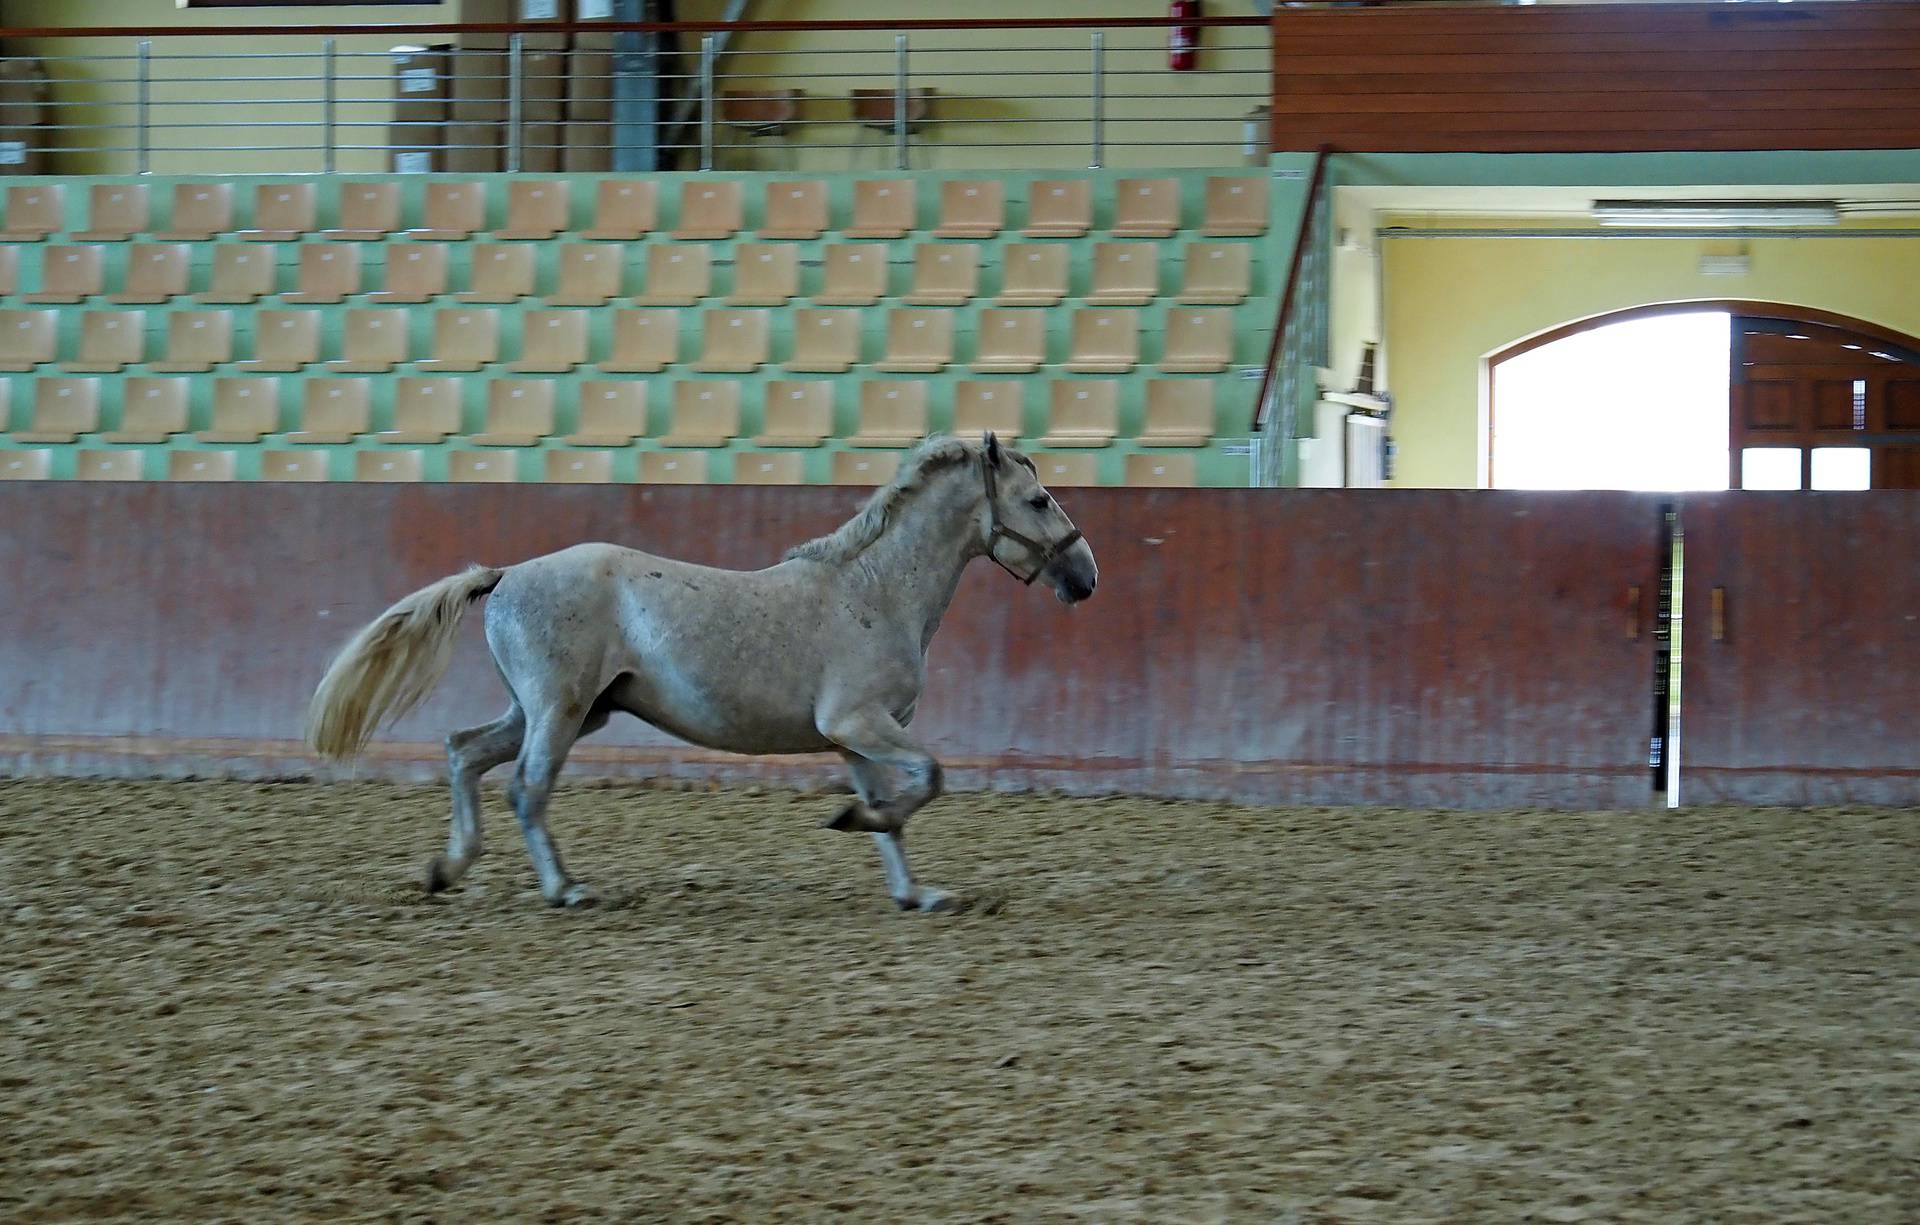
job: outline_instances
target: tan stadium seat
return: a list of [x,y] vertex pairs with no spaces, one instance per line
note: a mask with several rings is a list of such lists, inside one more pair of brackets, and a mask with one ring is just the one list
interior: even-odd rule
[[976,355],[970,369],[982,373],[1031,373],[1045,363],[1046,312],[1024,309],[989,309],[981,312],[977,320]]
[[46,449],[0,451],[0,480],[46,480],[51,478],[51,451]]
[[145,234],[148,217],[148,199],[145,182],[98,182],[86,190],[86,227],[73,237],[74,242],[129,242],[134,234]]
[[603,484],[612,482],[612,453],[604,450],[582,451],[547,451],[544,458],[544,480],[549,483],[580,484]]
[[233,360],[233,314],[225,310],[196,311],[179,310],[168,313],[168,334],[165,359],[150,364],[150,369],[156,373],[202,373]]
[[279,380],[275,378],[215,378],[210,428],[195,435],[199,441],[210,443],[257,443],[266,435],[279,430]]
[[462,384],[459,379],[446,376],[428,377],[406,376],[394,380],[393,428],[379,433],[377,437],[380,443],[406,445],[440,445],[448,436],[460,433],[462,428]]
[[137,481],[144,477],[144,453],[132,450],[89,450],[78,451],[75,455],[75,479],[97,481]]
[[1266,179],[1244,176],[1208,177],[1201,234],[1211,237],[1236,237],[1260,235],[1266,233],[1268,216],[1268,195]]
[[766,383],[761,432],[753,438],[754,445],[762,447],[818,447],[833,431],[833,384],[823,380],[773,380]]
[[1082,309],[1073,311],[1069,352],[1064,368],[1071,371],[1093,373],[1124,373],[1132,370],[1139,362],[1139,329],[1138,312],[1130,309]]
[[885,484],[897,473],[900,461],[900,454],[845,451],[837,451],[831,456],[830,484],[840,486],[877,486]]
[[953,433],[962,437],[974,437],[991,430],[1005,441],[1014,442],[1024,434],[1024,384],[1017,381],[984,381],[966,380],[954,385]]
[[1037,441],[1042,448],[1075,447],[1104,447],[1112,442],[1118,431],[1119,384],[1113,380],[1062,380],[1051,383],[1048,426],[1046,434]]
[[555,409],[555,382],[543,379],[499,379],[488,382],[486,416],[482,431],[467,439],[476,445],[522,447],[537,445],[540,440],[554,433]]
[[1069,249],[1060,244],[1011,244],[1002,250],[1002,290],[995,300],[1000,306],[1054,306],[1065,298],[1069,289]]
[[680,448],[705,448],[722,447],[740,434],[740,384],[735,381],[705,381],[681,380],[674,383],[671,421],[668,430],[659,440],[661,446]]
[[170,481],[231,481],[237,478],[236,452],[224,450],[171,450],[168,455],[166,479]]
[[506,366],[513,373],[535,374],[569,373],[588,360],[588,313],[580,310],[532,310],[524,313],[522,319],[521,357]]
[[388,304],[423,304],[447,292],[448,248],[442,243],[396,243],[386,245],[385,287],[368,295],[369,302]]
[[702,353],[692,369],[709,373],[745,373],[755,371],[770,359],[770,311],[751,310],[711,310],[704,312]]
[[733,483],[752,485],[797,485],[806,483],[803,456],[794,452],[776,452],[772,453],[744,454],[736,457]]
[[31,418],[28,428],[12,434],[15,442],[27,444],[56,443],[71,444],[82,434],[91,434],[99,431],[99,403],[100,381],[95,378],[40,378],[35,381]]
[[1178,179],[1156,179],[1122,179],[1116,184],[1114,221],[1108,232],[1117,237],[1165,238],[1180,230],[1180,189]]
[[793,314],[793,350],[790,359],[782,365],[788,371],[810,373],[837,373],[846,371],[859,362],[861,335],[860,312],[850,309],[798,309]]
[[582,237],[590,240],[633,242],[657,227],[657,195],[654,183],[643,181],[604,179],[599,184],[596,199],[595,220],[591,227],[582,233]]
[[140,365],[144,358],[144,311],[90,311],[83,313],[79,346],[73,359],[59,364],[62,370],[77,373],[117,373],[129,365]]
[[940,238],[988,238],[998,234],[1003,225],[1004,201],[1003,184],[998,180],[947,180],[942,185],[940,223],[931,233]]
[[361,291],[361,246],[355,245],[304,244],[300,249],[298,270],[295,290],[280,295],[283,302],[301,304],[338,304]]
[[680,247],[653,244],[648,247],[646,283],[643,292],[634,297],[635,303],[658,306],[692,306],[711,293],[711,249],[703,243]]
[[324,482],[330,479],[330,454],[323,451],[297,451],[267,450],[260,454],[260,480],[280,483],[299,482]]
[[880,244],[836,243],[825,247],[822,288],[811,300],[817,306],[858,306],[874,304],[886,295],[888,265],[886,248]]
[[57,312],[50,310],[16,311],[0,311],[0,371],[15,373],[31,372],[39,366],[55,362],[57,355]]
[[1098,486],[1098,458],[1088,453],[1051,454],[1047,453],[1030,453],[1028,457],[1034,461],[1039,479],[1044,486],[1063,488]]
[[172,196],[171,218],[167,228],[154,234],[156,240],[171,241],[204,242],[232,229],[232,186],[226,183],[176,182]]
[[183,378],[134,377],[122,382],[122,406],[119,428],[101,435],[104,441],[122,444],[163,444],[174,435],[187,433],[189,421],[189,381]]
[[4,224],[0,226],[0,242],[28,242],[41,241],[65,228],[63,193],[57,185],[38,184],[8,187],[6,194],[6,213]]
[[682,182],[680,196],[679,225],[670,235],[677,240],[724,240],[733,238],[742,228],[742,194],[740,181],[693,178]]
[[1124,483],[1129,486],[1186,488],[1196,486],[1196,461],[1192,454],[1136,454],[1124,456]]
[[196,296],[196,301],[205,304],[249,304],[273,292],[275,281],[275,262],[271,252],[234,244],[216,244],[213,249],[213,261],[207,290]]
[[18,292],[19,248],[15,246],[0,246],[0,298],[12,297]]
[[639,455],[638,476],[641,482],[653,484],[705,484],[708,479],[709,456],[703,452],[664,453],[656,452],[643,452]]
[[888,312],[886,354],[874,367],[877,371],[887,372],[931,373],[944,369],[953,359],[952,312],[933,309],[895,309]]
[[544,299],[548,306],[603,306],[621,294],[622,252],[618,247],[589,243],[568,243],[561,247],[558,279],[554,292]]
[[237,237],[247,241],[295,241],[314,231],[316,220],[316,203],[314,183],[310,182],[261,184],[256,187],[252,227],[239,232]]
[[327,370],[343,373],[385,373],[410,360],[409,339],[409,312],[395,309],[355,309],[345,312],[341,356],[327,363]]
[[485,187],[481,182],[437,180],[427,183],[424,207],[423,225],[407,232],[407,237],[417,242],[447,242],[468,240],[485,226]]
[[855,183],[852,223],[842,232],[850,238],[895,239],[917,229],[916,183],[910,179],[890,180],[862,180]]
[[860,387],[859,422],[855,434],[846,440],[849,446],[873,448],[901,448],[913,446],[928,433],[927,384],[919,380],[864,381]]
[[1157,245],[1150,243],[1096,243],[1092,280],[1086,302],[1099,305],[1146,305],[1157,295],[1159,286]]
[[422,453],[416,450],[356,452],[353,479],[360,482],[385,483],[409,483],[423,480],[424,463]]
[[563,440],[571,446],[602,447],[626,447],[647,433],[647,383],[639,381],[585,381],[579,384],[578,429]]
[[448,479],[453,482],[470,483],[512,483],[517,480],[518,457],[511,454],[457,450],[447,452]]
[[1186,246],[1182,289],[1175,299],[1181,304],[1200,305],[1236,305],[1245,301],[1251,292],[1251,243],[1196,243]]
[[507,304],[531,295],[534,291],[535,271],[534,246],[526,243],[508,244],[476,244],[471,251],[471,288],[454,295],[455,301],[474,304]]
[[597,364],[597,370],[608,373],[655,373],[679,362],[679,315],[677,311],[657,309],[623,309],[614,313],[611,353]]
[[1163,372],[1212,373],[1225,370],[1231,362],[1233,339],[1233,311],[1223,308],[1208,309],[1174,309],[1166,314],[1163,354],[1158,366]]
[[105,297],[108,303],[131,305],[149,305],[165,303],[175,296],[184,296],[188,293],[189,251],[185,244],[133,244],[128,250],[122,291]]
[[290,443],[312,445],[347,445],[357,437],[371,432],[371,379],[359,378],[308,379],[304,384],[299,429],[286,435],[285,440]]
[[338,227],[322,231],[323,238],[346,241],[379,241],[399,230],[401,219],[401,197],[400,184],[395,182],[351,182],[342,185],[339,195]]
[[417,363],[416,368],[422,372],[476,372],[499,360],[499,311],[485,308],[435,311],[431,356]]
[[1091,184],[1085,179],[1033,181],[1029,186],[1028,223],[1023,232],[1027,237],[1082,237],[1092,226]]
[[236,370],[246,373],[292,373],[320,362],[321,334],[321,311],[259,311],[254,316],[254,357],[236,364]]
[[793,240],[815,240],[829,228],[827,184],[820,180],[768,183],[764,191],[763,225],[756,235],[764,239]]
[[52,245],[44,249],[42,260],[40,291],[21,295],[22,302],[40,304],[75,304],[102,293],[103,268],[102,249],[97,245],[75,246]]
[[791,246],[742,244],[735,247],[734,288],[725,301],[734,306],[784,306],[799,293],[799,269],[796,249]]
[[506,219],[503,228],[491,234],[491,238],[502,240],[547,240],[568,229],[570,221],[570,188],[566,180],[529,180],[515,179],[509,181]]
[[1211,442],[1215,426],[1214,381],[1207,379],[1152,379],[1147,382],[1146,404],[1142,428],[1135,441],[1138,445],[1150,447],[1201,447]]
[[912,282],[903,301],[915,306],[958,306],[968,301],[977,293],[980,249],[976,244],[938,245],[925,243],[915,246]]

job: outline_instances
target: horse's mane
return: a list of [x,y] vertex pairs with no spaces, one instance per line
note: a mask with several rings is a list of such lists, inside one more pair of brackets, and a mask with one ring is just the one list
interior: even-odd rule
[[876,491],[853,517],[833,532],[790,548],[784,555],[785,560],[800,559],[842,564],[861,554],[882,535],[896,510],[921,490],[934,475],[973,460],[978,451],[977,444],[951,436],[935,436],[922,443],[904,458],[894,478]]

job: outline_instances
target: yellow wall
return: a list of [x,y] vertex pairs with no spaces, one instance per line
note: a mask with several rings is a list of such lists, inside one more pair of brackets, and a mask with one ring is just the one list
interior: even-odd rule
[[1397,485],[1427,487],[1472,487],[1482,483],[1485,431],[1482,385],[1485,357],[1519,340],[1567,322],[1644,304],[1705,299],[1739,299],[1787,303],[1841,313],[1911,334],[1920,334],[1920,239],[1883,238],[1751,239],[1751,273],[1736,277],[1699,275],[1699,255],[1727,244],[1695,239],[1420,239],[1383,239],[1385,373],[1393,395]]

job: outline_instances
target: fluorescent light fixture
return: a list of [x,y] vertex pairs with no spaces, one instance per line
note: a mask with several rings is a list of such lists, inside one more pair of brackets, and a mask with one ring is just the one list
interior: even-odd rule
[[1628,227],[1787,227],[1830,226],[1839,223],[1839,210],[1836,202],[1800,200],[1702,201],[1605,200],[1593,203],[1592,214],[1601,225]]

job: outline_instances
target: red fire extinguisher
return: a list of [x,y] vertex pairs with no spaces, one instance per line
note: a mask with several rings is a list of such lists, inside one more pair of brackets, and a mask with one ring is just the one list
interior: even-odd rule
[[[1176,71],[1189,71],[1195,69],[1200,29],[1195,25],[1173,25],[1169,31],[1169,67]],[[1171,0],[1168,17],[1177,22],[1198,20],[1201,16],[1201,0]]]

